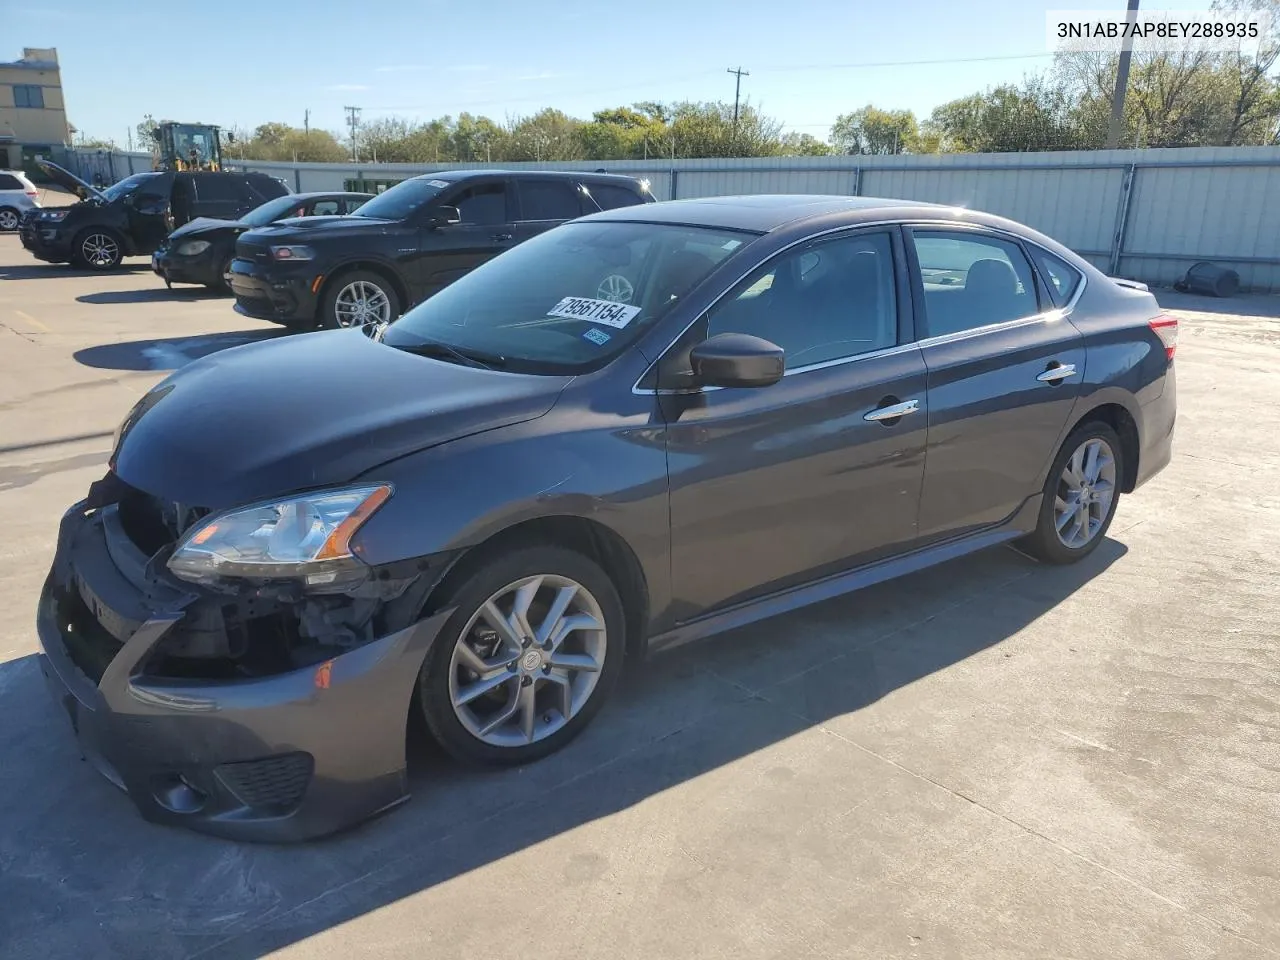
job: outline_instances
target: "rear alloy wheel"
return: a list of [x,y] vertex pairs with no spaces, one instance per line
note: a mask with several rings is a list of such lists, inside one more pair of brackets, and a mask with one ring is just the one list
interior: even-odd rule
[[371,323],[386,323],[399,317],[400,307],[398,298],[390,283],[382,277],[370,272],[359,271],[340,276],[333,281],[325,295],[322,310],[321,325],[330,329],[359,328]]
[[74,254],[76,265],[96,271],[106,271],[114,269],[120,265],[123,255],[120,238],[112,231],[99,229],[90,229],[79,235],[75,241]]
[[1044,561],[1061,564],[1078,561],[1098,547],[1113,519],[1118,502],[1121,478],[1121,441],[1109,425],[1099,422],[1088,422],[1072,432],[1057,456],[1047,478],[1036,530],[1021,543],[1029,553]]
[[0,231],[13,231],[18,228],[19,220],[19,215],[16,209],[8,207],[0,208]]
[[443,748],[465,763],[522,764],[556,751],[580,731],[603,704],[619,675],[624,653],[622,607],[616,591],[600,567],[578,553],[554,547],[527,548],[490,563],[468,579],[448,604],[458,609],[437,640],[420,679],[420,697],[429,728]]

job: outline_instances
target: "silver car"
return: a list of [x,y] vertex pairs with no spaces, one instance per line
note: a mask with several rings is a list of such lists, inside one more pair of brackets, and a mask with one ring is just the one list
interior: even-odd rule
[[22,171],[0,170],[0,231],[13,231],[17,229],[21,215],[26,210],[40,207],[37,188]]

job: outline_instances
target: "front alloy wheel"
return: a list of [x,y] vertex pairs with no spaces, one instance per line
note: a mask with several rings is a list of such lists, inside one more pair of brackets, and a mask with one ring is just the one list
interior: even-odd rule
[[465,570],[432,606],[456,609],[434,644],[419,678],[419,699],[429,729],[441,746],[456,758],[471,763],[516,764],[527,762],[554,752],[575,736],[603,705],[620,674],[624,658],[624,618],[621,601],[610,579],[594,561],[575,551],[551,546],[528,546]]
[[82,263],[90,269],[99,270],[112,269],[120,263],[122,256],[120,245],[114,236],[108,233],[89,231],[81,237],[78,247],[78,257]]
[[387,293],[377,284],[367,280],[359,279],[348,283],[340,288],[334,301],[334,312],[336,325],[343,328],[360,327],[372,322],[383,323],[391,321],[391,302]]
[[589,700],[597,684],[608,650],[606,627],[599,603],[582,585],[564,576],[538,575],[508,584],[492,595],[471,618],[454,647],[449,667],[449,692],[453,710],[462,726],[481,742],[500,748],[532,744],[561,730]]

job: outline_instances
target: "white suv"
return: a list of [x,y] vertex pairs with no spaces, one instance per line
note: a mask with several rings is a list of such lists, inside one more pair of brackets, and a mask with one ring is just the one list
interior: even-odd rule
[[22,213],[28,209],[40,206],[37,188],[21,171],[0,170],[0,231],[16,231]]

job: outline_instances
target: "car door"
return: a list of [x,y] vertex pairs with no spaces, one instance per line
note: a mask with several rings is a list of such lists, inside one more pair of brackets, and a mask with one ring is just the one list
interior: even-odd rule
[[979,229],[940,229],[918,226],[906,230],[917,304],[917,330],[928,375],[928,452],[919,531],[924,539],[939,539],[972,531],[1008,519],[1029,496],[1036,494],[1075,403],[1084,371],[1085,351],[1083,337],[1040,287],[1022,244],[1013,237]]
[[[516,177],[514,181],[517,192],[517,217],[514,227],[514,242],[519,243],[584,213],[582,190],[576,182],[563,178],[541,177]],[[586,212],[596,212],[592,204]]]
[[137,189],[123,200],[130,238],[136,253],[147,254],[155,250],[169,233],[173,226],[171,202],[175,181],[174,173],[164,173],[143,180]]
[[750,274],[712,308],[665,360],[668,369],[679,369],[681,355],[704,337],[732,331],[763,337],[786,350],[786,375],[769,387],[666,392],[679,378],[660,374],[659,391],[666,427],[671,494],[672,579],[683,607],[691,615],[908,549],[913,541],[924,470],[927,416],[924,361],[908,335],[911,305],[900,234],[895,227],[857,231],[791,248]]
[[230,174],[201,173],[191,177],[193,192],[191,211],[192,219],[203,217],[227,220],[237,220],[247,209],[249,190],[243,180]]
[[426,223],[421,226],[417,257],[409,271],[420,301],[424,299],[512,245],[514,228],[515,202],[509,179],[504,177],[468,179],[453,189],[442,192],[436,203],[429,206],[426,211],[428,219],[440,205],[457,207],[461,222],[436,226]]

